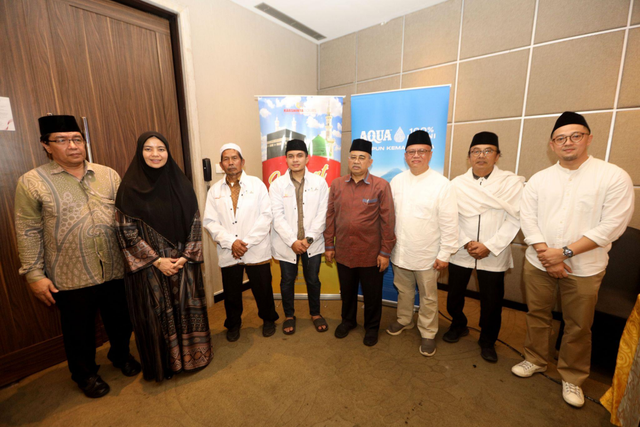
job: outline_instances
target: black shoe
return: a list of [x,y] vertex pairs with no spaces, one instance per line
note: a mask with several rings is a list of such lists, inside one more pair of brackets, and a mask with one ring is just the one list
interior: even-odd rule
[[450,343],[454,343],[458,342],[460,338],[468,335],[470,330],[466,327],[463,328],[450,328],[443,336],[443,340],[446,342]]
[[343,322],[343,323],[339,324],[334,333],[335,337],[340,339],[344,338],[349,335],[350,330],[354,329],[355,327],[356,326],[351,327],[347,325]]
[[494,347],[493,345],[491,346],[481,346],[481,357],[486,361],[491,363],[495,363],[498,361],[498,357]]
[[375,335],[371,334],[365,334],[364,340],[363,341],[364,345],[371,347],[377,344],[378,340],[378,334],[376,331]]
[[262,333],[264,338],[265,337],[269,337],[274,335],[276,331],[276,329],[275,322],[271,321],[264,321]]
[[100,398],[109,393],[110,389],[109,385],[101,379],[100,375],[94,375],[82,383],[77,384],[87,397],[92,398]]
[[130,377],[135,376],[141,372],[141,366],[139,362],[135,360],[133,356],[129,354],[129,358],[123,363],[113,363],[114,367],[119,368],[125,376]]
[[229,342],[233,342],[237,341],[240,337],[240,328],[238,327],[239,328],[229,329],[227,332],[226,337]]

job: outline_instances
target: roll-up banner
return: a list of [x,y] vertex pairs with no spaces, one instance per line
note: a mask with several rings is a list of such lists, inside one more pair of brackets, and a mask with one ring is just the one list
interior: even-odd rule
[[[415,130],[423,130],[429,133],[433,147],[433,154],[429,167],[443,174],[444,166],[450,85],[437,86],[366,94],[351,95],[352,139],[361,138],[371,141],[373,145],[372,152],[373,163],[369,173],[389,181],[398,174],[408,169],[404,159],[404,151],[408,135]],[[390,302],[397,302],[397,292],[393,285],[393,272],[390,266],[384,276],[383,289],[383,300]]]
[[[310,159],[307,166],[308,170],[323,177],[329,186],[334,179],[340,176],[340,165],[342,141],[342,128],[343,96],[258,96],[260,121],[263,180],[268,189],[274,180],[286,173],[288,169],[285,158],[286,142],[292,139],[302,140],[306,143]],[[324,297],[339,298],[339,285],[335,263],[330,266],[322,262],[319,275],[322,285],[321,292]],[[307,290],[300,262],[295,287],[296,298],[304,298]],[[280,295],[280,269],[277,261],[273,260],[271,265],[274,293]]]

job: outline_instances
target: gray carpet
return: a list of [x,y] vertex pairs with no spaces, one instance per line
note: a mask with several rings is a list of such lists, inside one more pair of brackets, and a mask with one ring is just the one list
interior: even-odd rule
[[[0,424],[11,426],[35,425],[56,426],[380,426],[582,426],[609,425],[609,413],[598,404],[588,401],[582,409],[571,408],[562,399],[560,386],[539,374],[526,380],[510,374],[510,367],[522,359],[501,343],[497,347],[499,362],[491,365],[481,359],[475,331],[454,345],[440,340],[450,323],[441,317],[435,357],[427,358],[418,353],[420,338],[416,328],[393,337],[381,331],[379,344],[371,348],[363,346],[364,331],[360,326],[344,339],[338,340],[332,335],[340,320],[340,301],[323,301],[323,313],[331,326],[328,333],[316,333],[310,320],[306,301],[297,301],[297,333],[286,337],[280,328],[283,318],[280,302],[276,301],[281,317],[275,337],[263,338],[253,298],[246,292],[242,334],[238,343],[228,343],[225,338],[223,304],[219,303],[209,309],[215,355],[211,365],[200,372],[176,375],[173,379],[159,384],[122,376],[107,360],[108,343],[97,350],[101,377],[111,385],[111,392],[101,399],[91,400],[85,397],[70,379],[66,363],[60,364],[0,390]],[[501,339],[521,350],[524,339],[524,313],[504,308]],[[586,395],[599,399],[609,386],[611,378],[592,375],[583,388]],[[472,326],[477,326],[479,302],[468,299],[466,309]],[[384,307],[382,328],[395,320],[395,308]],[[445,313],[446,292],[439,292],[441,312]],[[554,366],[550,366],[549,377],[559,378]],[[359,306],[359,323],[362,324],[362,310]]]

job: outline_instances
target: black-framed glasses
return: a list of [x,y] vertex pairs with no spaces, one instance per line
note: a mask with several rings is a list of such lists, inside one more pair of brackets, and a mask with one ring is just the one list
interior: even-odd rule
[[74,137],[72,138],[57,138],[54,140],[47,140],[48,142],[57,144],[58,145],[68,145],[72,141],[75,145],[79,145],[84,143],[83,139],[79,137]]
[[480,154],[484,154],[485,157],[497,152],[495,150],[488,148],[483,150],[477,149],[475,149],[470,151],[470,155],[474,157],[478,157]]
[[584,137],[588,133],[580,132],[575,132],[568,136],[566,135],[560,135],[552,139],[552,140],[556,145],[561,146],[563,145],[569,140],[574,143],[579,143]]

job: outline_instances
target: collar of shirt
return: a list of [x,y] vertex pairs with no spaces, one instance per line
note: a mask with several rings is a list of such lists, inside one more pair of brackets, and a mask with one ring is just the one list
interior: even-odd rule
[[589,155],[587,159],[576,169],[575,170],[566,168],[560,165],[560,162],[558,161],[555,166],[565,173],[569,175],[570,174],[575,173],[583,169],[585,169],[590,162],[593,156]]
[[[246,176],[246,175],[245,171],[242,171],[242,173],[238,181],[238,183],[242,188],[244,185],[244,180]],[[231,190],[232,185],[229,184],[227,176],[225,174],[225,177],[223,181],[223,185],[227,185]]]
[[472,171],[472,175],[475,180],[477,180],[481,178],[485,178],[483,179],[488,180],[491,175],[493,171],[486,175],[487,176],[482,177],[478,176]]
[[[368,170],[367,173],[365,177],[362,181],[369,185],[370,184],[369,179],[370,173]],[[351,173],[350,173],[345,181],[346,182],[351,182],[352,180],[352,178]],[[356,182],[355,184],[357,184]]]
[[[286,174],[289,180],[289,183],[292,187],[294,184],[293,182],[294,180],[291,175],[291,171],[289,168],[287,173]],[[311,174],[305,166],[305,173],[302,180],[301,179],[300,183],[303,184],[307,178],[308,174]]]
[[[50,164],[50,172],[52,175],[61,173],[66,172],[68,173],[63,167],[56,162],[52,160]],[[93,174],[95,173],[91,163],[85,160],[84,163],[84,172],[83,176],[90,172]]]

